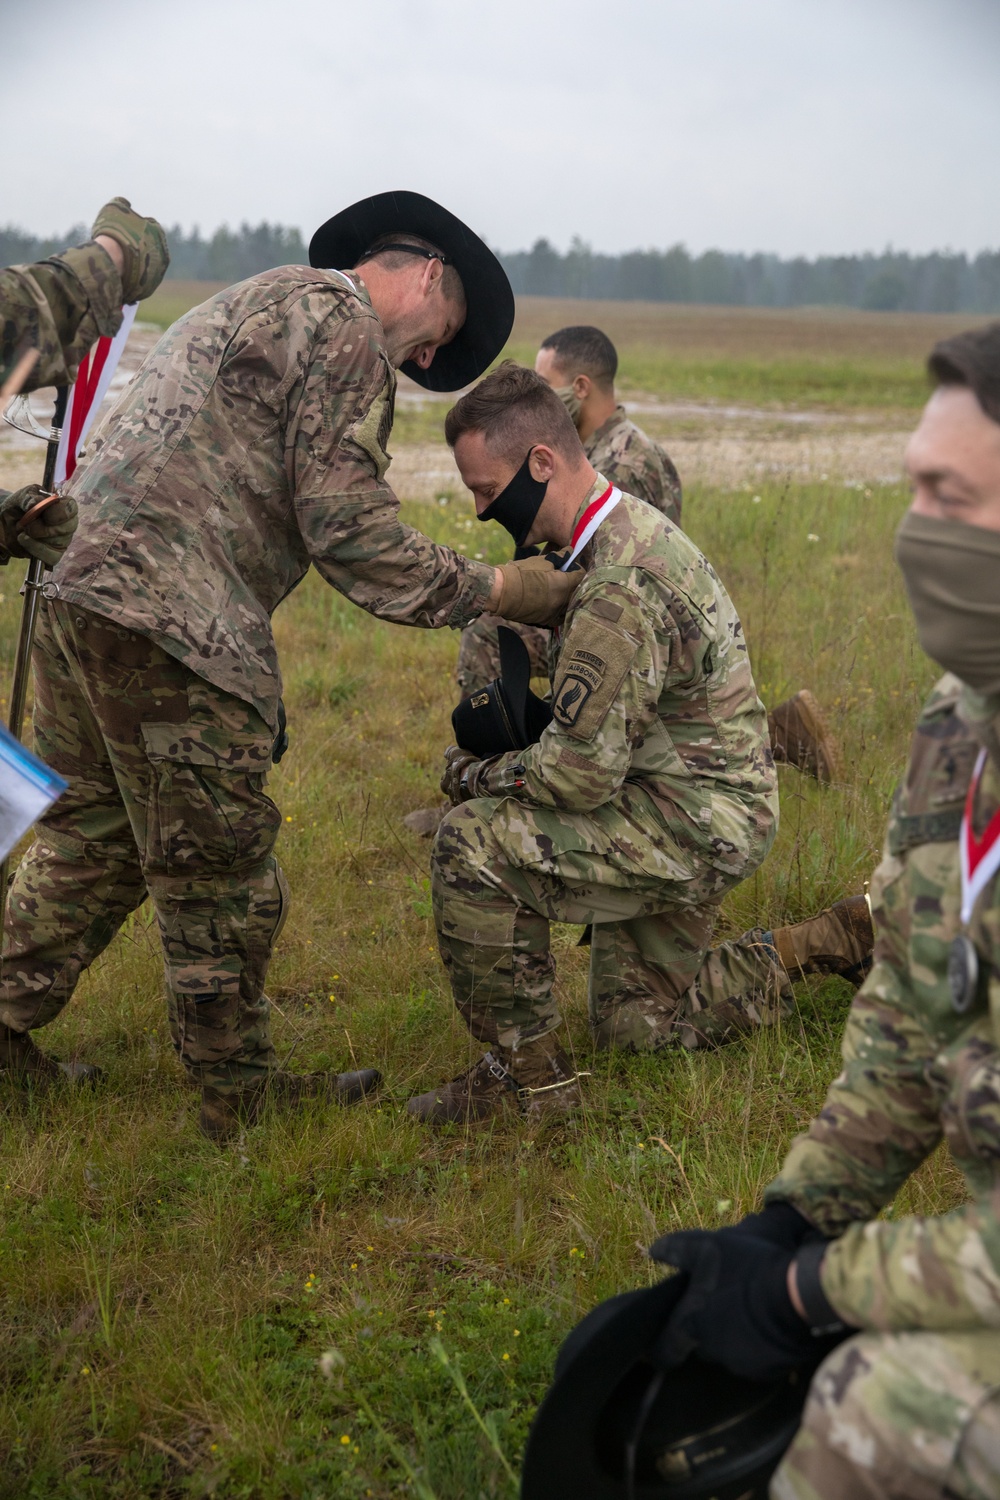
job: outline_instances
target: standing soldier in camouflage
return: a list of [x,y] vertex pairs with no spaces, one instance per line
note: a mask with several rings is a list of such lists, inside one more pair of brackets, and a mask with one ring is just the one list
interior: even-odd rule
[[[125,198],[114,198],[100,210],[89,242],[35,264],[0,269],[0,383],[25,351],[36,350],[39,358],[19,389],[29,391],[50,385],[68,385],[75,379],[80,362],[101,335],[114,336],[122,324],[122,306],[149,296],[161,281],[170,261],[165,236],[157,220],[136,215]],[[12,493],[0,491],[0,565],[15,557],[35,556],[52,568],[64,551],[76,527],[77,507],[72,497],[65,496],[22,525],[26,514],[44,497],[40,486],[30,485]]]
[[273,851],[281,816],[262,788],[280,729],[280,679],[270,615],[313,565],[345,596],[382,619],[429,627],[463,623],[487,607],[533,622],[559,618],[573,584],[540,557],[496,569],[457,556],[399,522],[397,501],[385,481],[397,366],[427,387],[451,390],[475,378],[501,350],[513,320],[513,299],[505,274],[484,243],[442,207],[414,193],[389,193],[354,204],[316,231],[310,250],[315,269],[282,266],[227,289],[181,319],[161,340],[105,424],[101,445],[73,486],[84,522],[46,590],[35,651],[35,732],[38,751],[70,786],[41,824],[9,890],[0,1004],[0,1063],[19,1078],[45,1079],[58,1071],[30,1037],[67,1004],[79,976],[149,893],[161,928],[173,1042],[202,1094],[201,1129],[220,1140],[256,1114],[265,1095],[291,1102],[306,1094],[355,1100],[378,1080],[374,1071],[302,1079],[276,1070],[264,984],[270,953],[286,912],[287,892]]
[[432,857],[432,890],[439,945],[458,1008],[470,1030],[490,1051],[459,1079],[409,1102],[411,1114],[430,1124],[486,1117],[519,1100],[530,1112],[570,1109],[581,1097],[577,1076],[559,1041],[549,921],[592,924],[590,1015],[597,1046],[655,1049],[675,1040],[696,1049],[781,1015],[793,980],[813,971],[861,974],[871,951],[871,930],[864,898],[842,904],[817,919],[775,932],[757,930],[709,951],[723,894],[758,868],[773,839],[777,814],[776,774],[739,620],[720,580],[689,538],[649,505],[616,489],[590,464],[563,403],[538,374],[505,364],[459,401],[446,419],[446,435],[477,508],[531,543],[574,548],[585,572],[560,634],[550,723],[528,748],[483,759],[451,747],[442,787],[455,806],[438,831]]
[[[670,1235],[653,1247],[655,1257],[690,1273],[699,1305],[679,1308],[668,1325],[705,1356],[745,1375],[816,1365],[817,1333],[844,1339],[814,1375],[801,1427],[771,1485],[774,1500],[938,1500],[996,1500],[1000,1495],[1000,761],[1000,323],[938,343],[928,364],[937,386],[906,451],[913,501],[898,531],[896,550],[924,649],[949,673],[931,693],[914,733],[909,766],[892,805],[884,856],[873,883],[878,936],[873,971],[852,1005],[843,1044],[844,1066],[815,1122],[793,1145],[760,1213],[727,1230]],[[943,1139],[965,1178],[967,1199],[947,1214],[877,1217]]]

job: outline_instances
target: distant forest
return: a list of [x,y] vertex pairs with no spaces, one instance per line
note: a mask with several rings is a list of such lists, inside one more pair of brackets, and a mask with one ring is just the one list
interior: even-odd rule
[[[545,239],[539,239],[529,251],[499,252],[516,292],[549,296],[755,306],[840,305],[874,310],[1000,313],[1000,251],[984,251],[973,258],[945,251],[919,256],[887,250],[879,254],[784,259],[771,254],[735,254],[712,250],[694,256],[680,243],[666,250],[638,250],[618,255],[599,254],[577,239],[563,255]],[[172,256],[169,277],[232,282],[282,263],[307,263],[307,252],[299,230],[265,222],[257,226],[222,227],[205,239],[197,228],[186,234],[179,225],[167,230]],[[0,228],[0,265],[37,260],[86,238],[86,227],[80,225],[53,239],[36,238],[12,227]]]

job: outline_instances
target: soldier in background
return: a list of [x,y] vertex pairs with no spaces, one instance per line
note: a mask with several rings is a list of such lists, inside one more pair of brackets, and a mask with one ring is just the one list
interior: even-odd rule
[[618,401],[614,384],[618,366],[617,350],[607,335],[594,326],[568,326],[546,337],[535,359],[535,371],[552,387],[563,402],[579,434],[586,455],[592,466],[624,491],[652,505],[676,525],[681,525],[682,489],[679,473],[667,452],[626,415],[625,407]]
[[[37,351],[38,358],[29,374],[18,382],[21,392],[74,382],[81,360],[101,335],[116,335],[122,323],[122,306],[148,297],[160,283],[170,261],[166,240],[158,221],[135,214],[126,198],[111,199],[99,212],[89,242],[37,263],[0,269],[0,382],[27,350]],[[30,485],[10,494],[0,490],[0,565],[15,557],[35,556],[52,568],[66,548],[76,527],[77,507],[72,497],[62,497],[25,523],[25,515],[44,497],[40,486]]]
[[560,1042],[549,922],[591,923],[590,1019],[597,1046],[653,1050],[676,1040],[692,1049],[720,1043],[746,1029],[775,1021],[788,1007],[792,982],[811,972],[836,972],[859,978],[870,956],[872,933],[864,897],[842,903],[816,919],[772,932],[758,929],[714,949],[710,947],[721,898],[760,865],[772,842],[777,820],[777,788],[764,711],[757,696],[740,622],[722,583],[689,538],[649,504],[619,491],[591,466],[563,403],[536,373],[506,363],[460,400],[446,418],[446,435],[480,516],[491,515],[524,542],[572,549],[585,571],[558,638],[551,723],[528,748],[485,758],[451,747],[442,786],[454,806],[438,830],[432,857],[432,891],[439,946],[459,1010],[474,1037],[490,1049],[467,1073],[408,1103],[414,1117],[432,1124],[487,1117],[518,1101],[531,1113],[571,1109],[581,1099],[578,1077]]
[[541,557],[495,569],[439,547],[399,521],[397,500],[385,481],[397,366],[431,389],[456,389],[476,377],[500,351],[513,321],[513,298],[504,272],[485,244],[447,210],[418,194],[397,192],[362,200],[321,226],[310,247],[316,269],[282,266],[232,286],[184,316],[166,333],[109,415],[93,455],[72,483],[85,521],[45,590],[34,654],[36,748],[70,787],[41,823],[9,889],[0,1001],[0,1063],[15,1080],[53,1078],[59,1071],[31,1038],[69,1001],[78,978],[149,892],[161,930],[173,1042],[202,1095],[201,1130],[221,1141],[257,1115],[266,1096],[289,1104],[313,1096],[352,1102],[378,1082],[375,1070],[299,1077],[277,1069],[264,984],[271,951],[287,911],[287,890],[273,850],[282,818],[263,788],[280,732],[280,675],[270,615],[313,565],[348,598],[380,618],[427,627],[464,623],[488,606],[529,622],[558,619],[574,584]]
[[[773,1500],[937,1500],[994,1500],[1000,1493],[1000,826],[1000,323],[941,341],[928,363],[937,386],[907,447],[906,464],[914,499],[898,530],[896,548],[923,649],[949,673],[934,688],[915,729],[907,771],[892,804],[884,855],[872,885],[878,936],[873,970],[853,1003],[843,1041],[843,1067],[814,1123],[793,1144],[762,1211],[728,1229],[671,1234],[652,1247],[654,1257],[689,1273],[692,1296],[672,1314],[667,1335],[735,1372],[759,1380],[814,1366],[824,1337],[843,1340],[813,1377],[801,1427],[771,1485]],[[944,1139],[965,1179],[966,1199],[947,1214],[882,1215],[906,1180]]]

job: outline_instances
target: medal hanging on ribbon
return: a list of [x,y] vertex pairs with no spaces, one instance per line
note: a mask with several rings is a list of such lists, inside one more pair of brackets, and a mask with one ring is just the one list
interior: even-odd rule
[[[979,754],[968,789],[960,833],[961,903],[960,918],[964,928],[970,923],[976,901],[1000,868],[1000,810],[993,814],[981,836],[974,833],[974,809],[987,755],[985,748]],[[949,951],[948,980],[953,1008],[959,1014],[965,1014],[973,1006],[979,990],[980,964],[977,951],[966,931],[954,938]]]

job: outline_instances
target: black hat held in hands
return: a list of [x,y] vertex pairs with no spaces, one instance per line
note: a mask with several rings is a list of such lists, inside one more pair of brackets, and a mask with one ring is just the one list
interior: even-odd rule
[[521,1500],[739,1500],[766,1500],[769,1480],[798,1427],[810,1377],[792,1375],[767,1384],[738,1378],[719,1366],[688,1356],[681,1365],[665,1370],[657,1366],[655,1344],[688,1284],[686,1275],[677,1274],[649,1289],[624,1293],[600,1304],[567,1336],[557,1358],[554,1381],[535,1418],[528,1440],[522,1471]]
[[468,308],[465,323],[452,342],[437,350],[429,368],[423,371],[411,360],[402,365],[403,372],[422,387],[437,391],[454,391],[467,385],[482,375],[504,347],[514,323],[514,297],[505,271],[485,242],[453,214],[429,198],[415,192],[399,191],[378,194],[359,201],[335,215],[314,232],[308,254],[311,266],[347,270],[357,265],[374,242],[388,234],[414,235],[431,243],[460,274]]
[[515,631],[501,625],[498,629],[501,672],[499,677],[485,688],[464,698],[453,711],[452,723],[456,741],[460,748],[485,759],[512,750],[523,750],[538,740],[552,718],[552,708],[530,690],[530,656],[524,643]]

